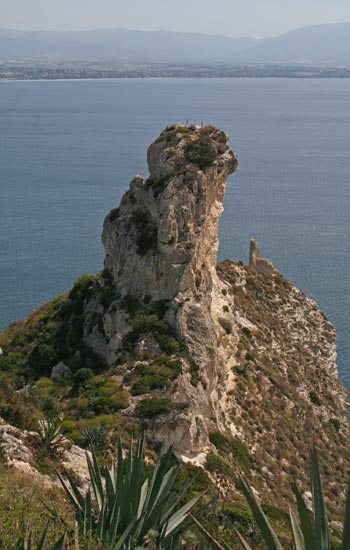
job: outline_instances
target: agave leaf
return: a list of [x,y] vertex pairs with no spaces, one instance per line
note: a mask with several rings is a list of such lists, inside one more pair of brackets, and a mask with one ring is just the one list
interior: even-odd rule
[[255,519],[255,520],[259,527],[269,550],[283,550],[283,549],[267,518],[262,509],[260,505],[257,501],[251,489],[245,480],[241,476],[240,478],[244,494],[247,500]]
[[318,458],[316,448],[313,446],[310,453],[310,461],[312,490],[313,504],[313,509],[315,530],[318,546],[317,545],[318,550],[329,550],[330,545],[328,521],[324,501],[319,469]]
[[64,546],[65,537],[65,533],[54,545],[52,548],[52,550],[63,550]]
[[85,504],[84,499],[77,488],[73,481],[67,473],[67,478],[69,482],[71,488],[69,488],[60,473],[56,469],[56,473],[68,498],[71,503],[76,515],[76,519],[79,523],[83,522],[83,512]]
[[162,525],[165,520],[165,514],[162,514],[162,510],[167,508],[169,499],[171,499],[171,496],[167,490],[171,486],[173,485],[174,480],[171,479],[176,473],[172,467],[164,474],[163,479],[158,479],[160,476],[160,467],[156,474],[157,479],[156,479],[153,490],[156,486],[158,490],[153,501],[153,505],[150,504],[150,500],[146,501],[144,508],[144,514],[139,523],[137,532],[137,536],[145,536],[148,532],[151,529],[156,525]]
[[189,514],[189,516],[190,520],[194,523],[202,535],[206,540],[206,541],[210,543],[210,548],[214,548],[214,550],[225,550],[225,548],[217,541],[215,539],[204,527],[192,514]]
[[124,470],[124,464],[123,457],[122,444],[121,437],[119,437],[118,442],[118,453],[117,472],[116,485],[118,493],[121,491],[121,488],[123,484]]
[[45,550],[45,547],[47,542],[49,527],[49,522],[48,522],[44,531],[42,535],[38,544],[37,550]]
[[[186,493],[187,493],[190,486],[193,482],[195,478],[191,478],[191,479],[187,481],[183,487],[175,496],[169,504],[165,509],[164,512],[161,517],[163,521],[164,520],[168,519],[168,518],[180,501]],[[203,496],[205,492],[202,492],[199,496],[200,499]]]
[[115,467],[114,463],[113,463],[110,469],[106,469],[105,479],[106,497],[107,501],[110,502],[114,500],[116,493],[117,490],[116,475]]
[[84,535],[85,535],[91,532],[92,528],[93,519],[92,516],[91,495],[90,491],[89,490],[86,494],[85,500],[84,513],[84,522],[83,531]]
[[150,480],[146,479],[143,484],[141,490],[140,498],[139,501],[139,505],[137,513],[137,518],[138,520],[143,511],[145,502],[146,500],[147,494],[149,487],[149,481]]
[[290,507],[289,511],[291,527],[292,527],[293,538],[296,550],[306,550],[304,542],[304,539],[301,528],[295,515],[292,509]]
[[144,474],[143,471],[143,459],[139,456],[136,453],[132,465],[132,469],[130,477],[129,497],[130,505],[130,514],[136,518],[139,505],[140,496],[142,487]]
[[[134,526],[134,522],[132,520],[122,534],[120,538],[113,549],[114,550],[124,550],[124,543],[128,543],[128,537],[130,537],[132,530]],[[129,539],[129,547],[130,545],[130,540],[132,539]]]
[[153,502],[152,510],[156,507],[160,505],[161,502],[164,498],[167,499],[174,483],[178,473],[178,469],[171,467],[164,475],[160,481],[160,485],[158,486],[158,490]]
[[133,446],[133,435],[131,434],[129,446],[129,450],[127,458],[125,462],[125,485],[126,487],[130,487],[130,482],[132,469],[133,455],[132,444]]
[[346,502],[344,518],[343,529],[342,546],[342,550],[350,550],[350,485],[349,483],[347,491]]
[[120,509],[118,505],[117,499],[116,499],[110,515],[109,521],[108,538],[110,546],[114,545],[116,538],[118,530],[120,513]]
[[149,493],[145,505],[145,509],[153,509],[154,502],[156,499],[163,479],[166,474],[169,462],[172,455],[172,447],[169,447],[166,453],[163,453],[164,445],[161,452],[155,469],[151,480]]
[[182,524],[184,520],[187,516],[189,512],[200,498],[201,498],[202,494],[200,494],[193,498],[188,502],[186,503],[169,518],[167,528],[165,535],[165,538],[174,533],[175,530]]
[[90,478],[94,493],[99,509],[101,510],[103,504],[104,496],[102,478],[96,455],[94,448],[93,447],[91,452],[93,461],[92,462],[87,452],[86,457]]
[[241,543],[244,550],[252,550],[252,549],[245,540],[241,534],[237,529],[238,528],[234,527],[234,530]]
[[292,489],[296,498],[299,516],[301,524],[301,529],[303,534],[305,547],[306,550],[312,550],[318,547],[317,545],[313,526],[310,517],[309,511],[306,506],[299,489],[295,482],[292,485]]

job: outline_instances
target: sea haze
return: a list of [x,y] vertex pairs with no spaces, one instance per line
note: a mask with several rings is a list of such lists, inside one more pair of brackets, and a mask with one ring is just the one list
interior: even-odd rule
[[264,256],[270,258],[284,275],[317,301],[327,316],[338,328],[340,376],[344,384],[348,385],[350,312],[350,150],[350,82],[346,80],[222,79],[142,79],[144,80],[0,82],[0,167],[0,247],[1,251],[0,328],[20,318],[42,303],[67,290],[83,272],[95,273],[102,268],[103,251],[100,239],[104,215],[118,203],[133,176],[138,173],[147,174],[146,148],[165,126],[175,122],[217,125],[230,134],[232,146],[238,153],[242,170],[230,178],[225,201],[225,211],[221,222],[219,259],[228,258],[247,261],[250,236],[256,236]]

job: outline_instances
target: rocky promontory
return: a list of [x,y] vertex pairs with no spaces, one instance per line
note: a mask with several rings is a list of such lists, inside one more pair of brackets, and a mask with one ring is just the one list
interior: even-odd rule
[[[309,444],[314,440],[324,464],[330,464],[328,500],[336,513],[339,505],[330,495],[339,495],[349,465],[345,391],[338,380],[336,361],[336,332],[314,302],[286,280],[268,260],[262,258],[256,241],[252,240],[250,266],[228,260],[217,265],[218,225],[222,212],[227,177],[238,169],[237,155],[229,148],[227,134],[214,127],[172,125],[165,129],[148,150],[149,177],[135,176],[121,201],[105,217],[102,239],[106,254],[103,271],[96,276],[82,276],[70,292],[35,312],[27,319],[11,326],[0,335],[1,369],[11,378],[16,390],[25,384],[25,394],[38,415],[47,415],[47,403],[37,397],[49,386],[56,396],[55,411],[63,415],[69,434],[79,443],[79,429],[93,420],[96,426],[104,426],[112,446],[114,432],[144,425],[150,445],[163,441],[173,445],[178,459],[205,469],[211,481],[224,493],[237,494],[237,474],[243,470],[259,494],[268,494],[279,506],[289,491],[290,478],[298,476],[303,483],[307,469]],[[0,415],[10,422],[9,406],[0,406]]]

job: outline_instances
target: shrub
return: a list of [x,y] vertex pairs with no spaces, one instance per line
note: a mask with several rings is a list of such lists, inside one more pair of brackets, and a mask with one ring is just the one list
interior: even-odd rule
[[128,406],[128,393],[118,381],[112,379],[106,380],[100,377],[94,377],[87,383],[86,390],[86,395],[89,401],[89,408],[97,415],[114,413]]
[[206,460],[206,469],[210,472],[220,474],[227,476],[234,477],[233,469],[226,461],[219,456],[213,453],[208,453]]
[[91,290],[97,286],[98,282],[98,277],[87,274],[83,274],[74,284],[73,288],[69,294],[69,299],[71,300],[71,304],[70,309],[75,313],[79,315],[83,312],[83,308],[85,299],[90,295]]
[[29,365],[37,374],[46,375],[50,374],[51,368],[60,360],[59,352],[56,347],[52,344],[47,343],[43,343],[36,346],[30,354],[28,360]]
[[94,377],[94,374],[91,368],[82,368],[77,371],[74,375],[73,380],[73,390],[77,390],[82,386],[83,386]]
[[240,524],[245,527],[249,527],[252,522],[254,521],[254,517],[250,509],[239,504],[234,503],[229,505],[224,508],[224,514],[232,520],[230,521],[236,522]]
[[195,141],[191,141],[186,144],[184,148],[184,154],[187,161],[198,165],[202,169],[203,169],[212,164],[217,158],[217,154],[214,148],[208,141],[199,139]]
[[129,314],[131,318],[131,322],[133,329],[130,333],[125,336],[123,340],[123,347],[125,351],[132,352],[141,334],[148,333],[152,333],[157,343],[164,352],[170,355],[184,351],[184,344],[175,337],[171,332],[169,325],[159,317],[164,316],[166,304],[164,301],[156,302],[151,309],[151,313],[144,308],[137,299],[127,296],[123,302],[123,306]]
[[220,432],[214,432],[209,435],[210,442],[214,444],[217,449],[225,453],[231,453],[235,459],[240,465],[250,469],[253,467],[253,460],[248,450],[242,442],[237,438],[232,438],[226,436]]
[[137,411],[140,416],[146,418],[153,418],[161,414],[169,412],[175,408],[175,404],[168,398],[152,398],[150,399],[145,399],[140,402],[137,408]]
[[168,379],[166,376],[159,374],[155,374],[153,375],[147,375],[141,378],[136,382],[134,384],[131,389],[131,394],[135,396],[144,394],[156,389],[161,389],[167,386]]

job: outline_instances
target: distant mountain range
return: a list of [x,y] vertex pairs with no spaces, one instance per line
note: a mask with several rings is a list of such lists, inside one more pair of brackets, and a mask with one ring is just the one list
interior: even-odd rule
[[233,64],[237,63],[258,64],[291,64],[341,66],[350,66],[350,23],[339,23],[305,27],[288,32],[276,38],[256,39],[248,37],[234,38],[217,35],[209,35],[198,33],[181,33],[165,31],[155,31],[149,32],[124,29],[101,29],[85,31],[56,32],[50,31],[24,31],[0,29],[0,59],[47,59],[85,61],[97,61],[125,63],[218,63]]

